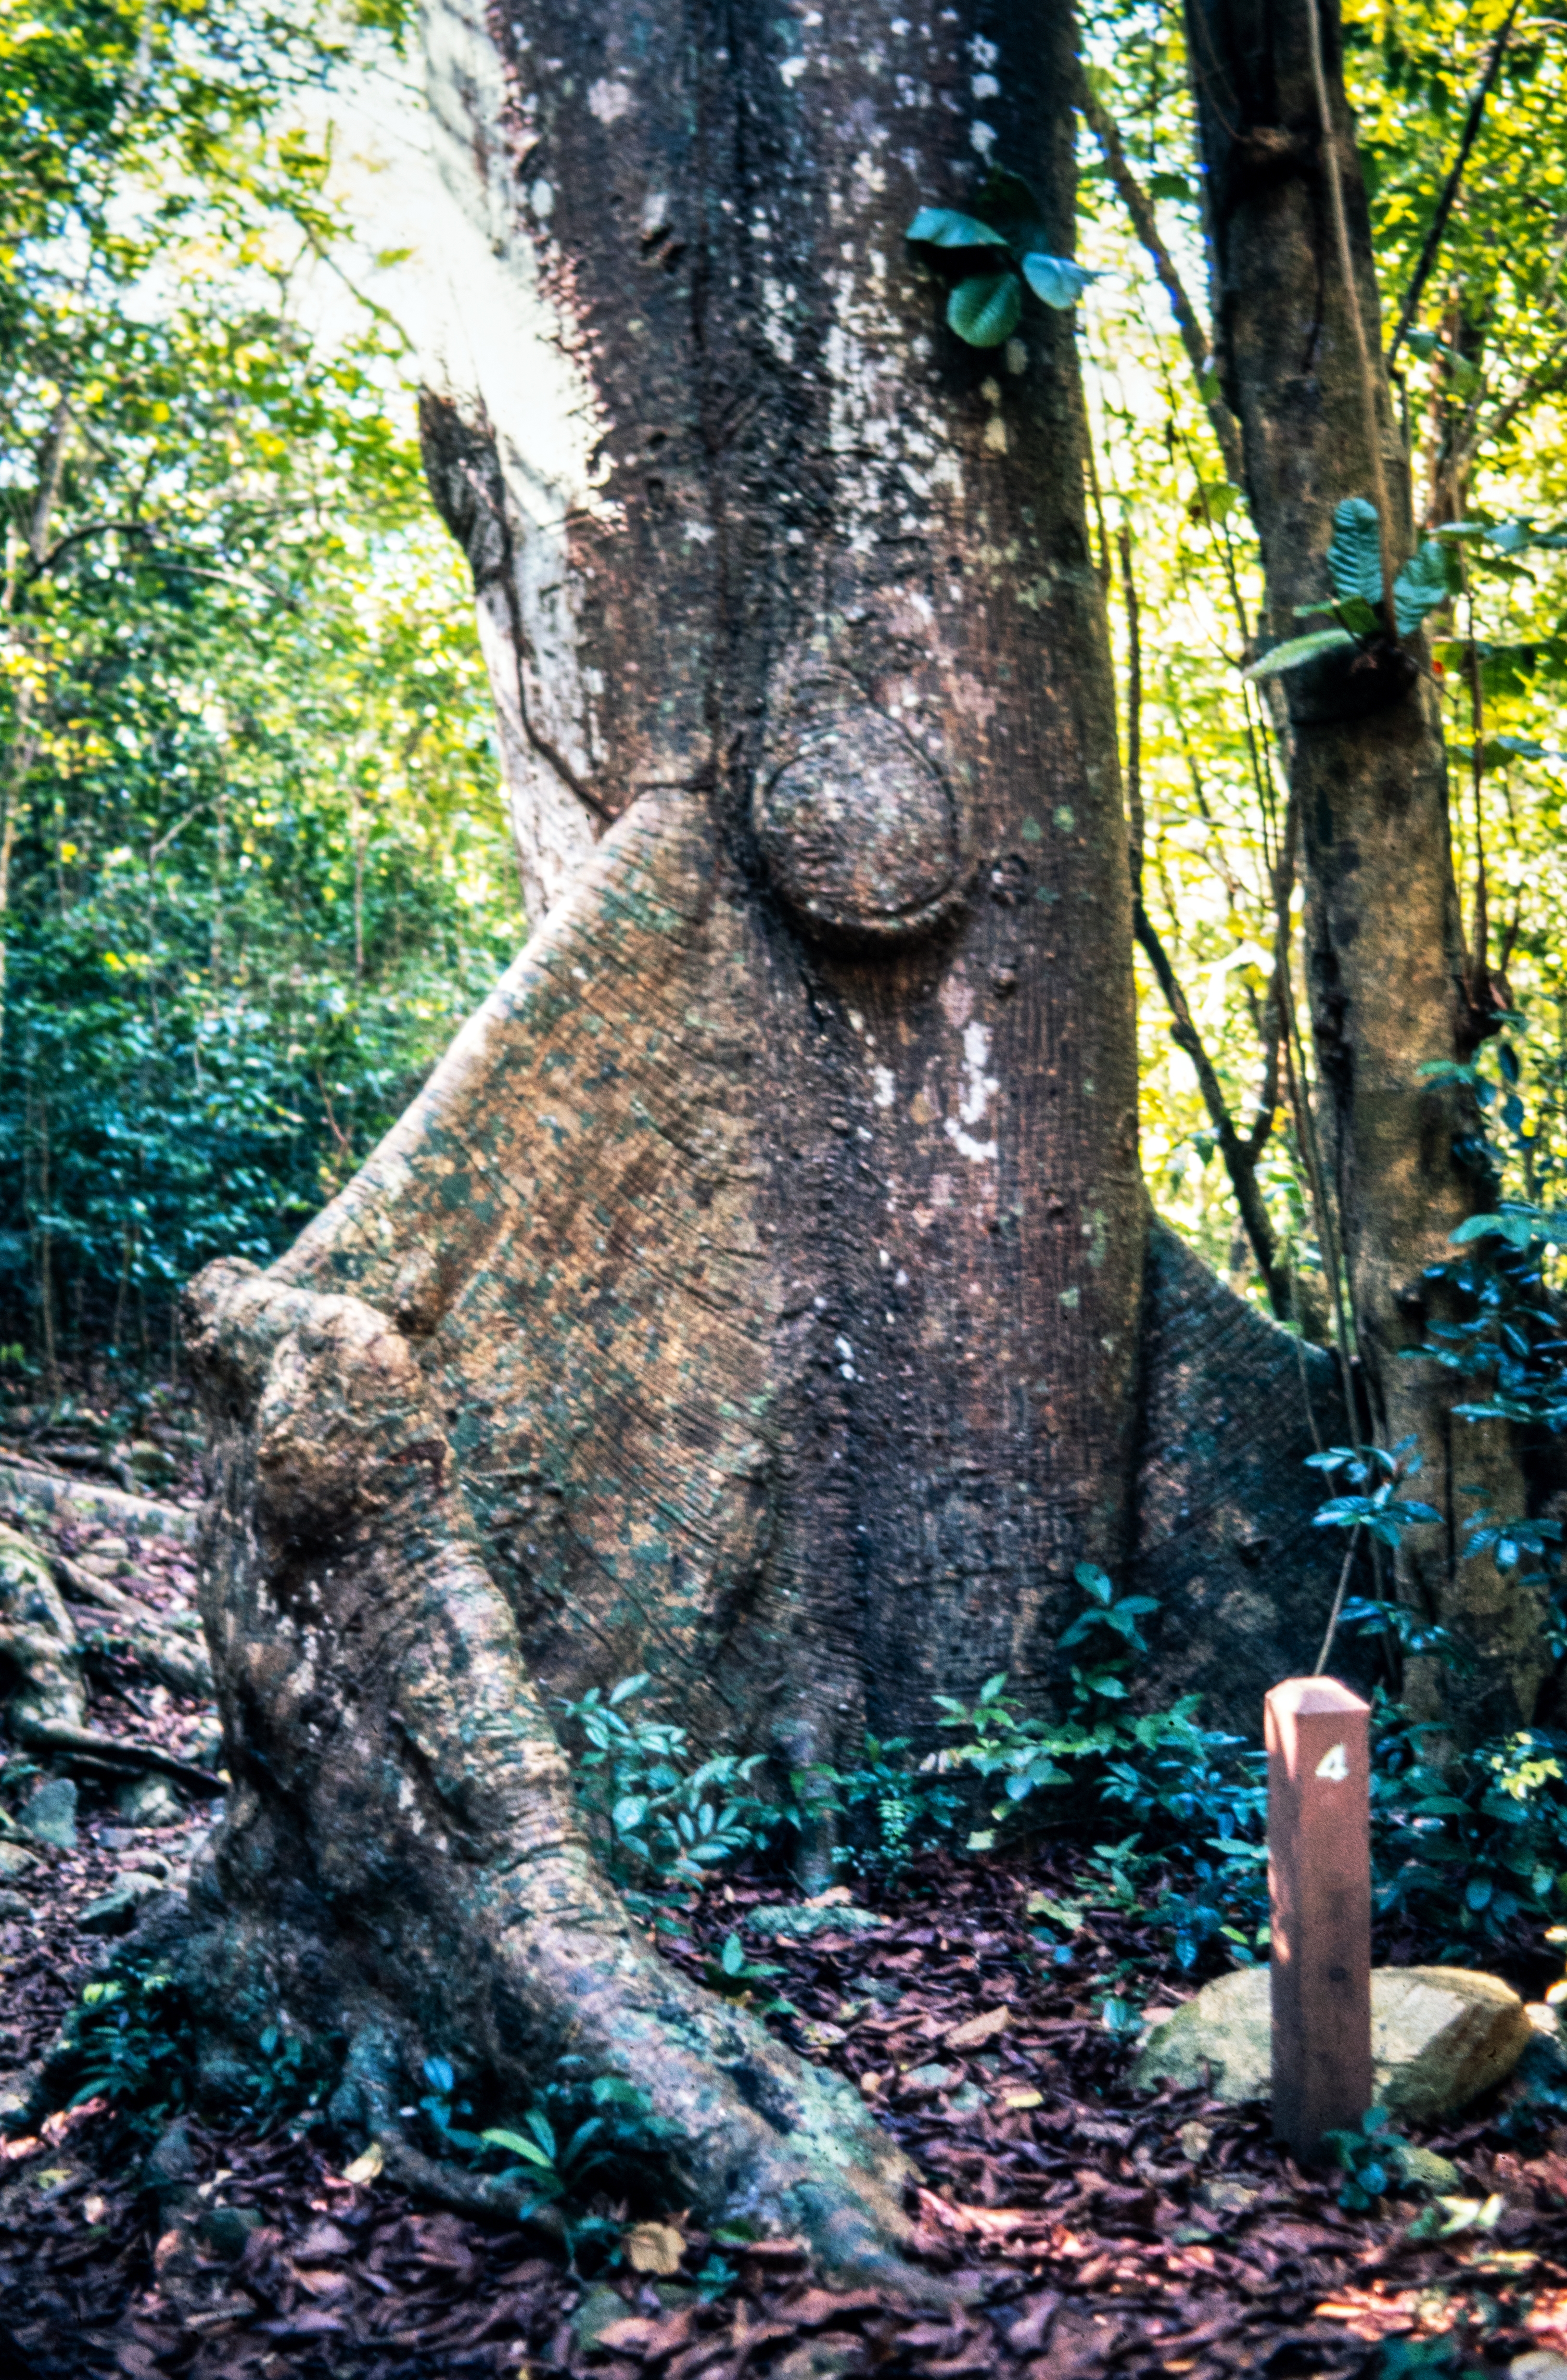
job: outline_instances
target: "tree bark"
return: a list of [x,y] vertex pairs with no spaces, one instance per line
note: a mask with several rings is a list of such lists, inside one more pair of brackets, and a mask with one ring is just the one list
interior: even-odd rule
[[[214,1436],[201,1590],[235,1793],[197,1888],[181,1971],[218,2039],[284,2023],[351,2038],[345,2101],[421,2182],[429,2172],[394,2117],[403,2076],[437,2052],[515,2106],[564,2050],[637,2081],[683,2136],[682,2189],[695,2207],[804,2231],[831,2268],[889,2271],[907,2246],[906,2164],[854,2098],[658,1962],[592,1865],[548,1716],[549,1697],[650,1670],[698,1741],[806,1762],[856,1757],[864,1730],[930,1738],[932,1692],[970,1694],[998,1669],[1038,1707],[1067,1679],[1075,1563],[1191,1571],[1194,1514],[1233,1511],[1241,1469],[1217,1476],[1211,1330],[1181,1343],[1159,1408],[1189,1430],[1185,1472],[1140,1532],[1136,1505],[1147,1215],[1136,1168],[1130,898],[1105,629],[1081,517],[1083,427],[1070,322],[1034,310],[1002,355],[964,348],[902,235],[919,202],[970,197],[989,146],[1032,179],[1059,251],[1072,237],[1071,23],[1059,0],[1022,8],[993,39],[978,0],[915,26],[878,0],[818,17],[514,2],[486,23],[438,4],[426,29],[452,174],[510,288],[509,370],[425,404],[431,484],[470,556],[513,767],[518,837],[550,904],[523,953],[362,1172],[271,1271],[218,1264],[190,1292],[188,1338]],[[1288,1494],[1266,1628],[1309,1642],[1322,1602]],[[1287,1339],[1230,1300],[1235,1342],[1271,1381]],[[565,432],[516,361],[574,391]],[[1272,1445],[1268,1406],[1241,1427]]]
[[[1467,1061],[1495,1020],[1464,938],[1449,838],[1448,783],[1439,703],[1418,642],[1386,642],[1350,668],[1336,657],[1287,674],[1308,893],[1307,955],[1317,1051],[1330,1111],[1331,1157],[1356,1327],[1379,1439],[1416,1441],[1425,1467],[1415,1490],[1442,1512],[1442,1527],[1410,1532],[1399,1551],[1400,1592],[1452,1629],[1475,1663],[1470,1678],[1421,1666],[1408,1682],[1415,1700],[1474,1731],[1533,1719],[1549,1666],[1537,1594],[1486,1557],[1463,1558],[1465,1524],[1488,1509],[1499,1520],[1526,1510],[1526,1487],[1504,1425],[1454,1422],[1462,1388],[1433,1365],[1405,1360],[1448,1307],[1428,1269],[1451,1257],[1449,1233],[1490,1196],[1455,1146],[1476,1123],[1467,1094],[1421,1077],[1423,1061]],[[1383,367],[1367,211],[1342,74],[1338,11],[1331,0],[1187,0],[1188,39],[1207,176],[1216,339],[1224,396],[1242,424],[1247,485],[1266,568],[1268,627],[1276,640],[1299,633],[1296,608],[1329,593],[1325,559],[1336,504],[1386,485],[1393,565],[1414,549],[1411,488]],[[1354,291],[1370,361],[1372,422],[1335,236],[1330,167],[1336,163],[1354,265]],[[1312,66],[1309,7],[1316,7],[1334,140],[1330,157]]]

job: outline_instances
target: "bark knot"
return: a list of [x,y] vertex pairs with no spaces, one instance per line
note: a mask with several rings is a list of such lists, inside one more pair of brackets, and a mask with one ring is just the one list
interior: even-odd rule
[[901,723],[870,704],[855,683],[828,677],[798,686],[771,739],[753,803],[753,822],[763,858],[779,894],[803,928],[822,939],[862,944],[907,942],[929,931],[961,904],[972,871],[965,811],[944,772]]

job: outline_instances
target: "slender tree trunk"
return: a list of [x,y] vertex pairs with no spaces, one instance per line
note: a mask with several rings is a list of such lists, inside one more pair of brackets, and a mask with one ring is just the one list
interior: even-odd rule
[[[1425,1462],[1418,1491],[1443,1512],[1444,1526],[1410,1533],[1400,1554],[1401,1591],[1463,1638],[1476,1665],[1468,1682],[1424,1671],[1411,1682],[1417,1696],[1477,1728],[1531,1719],[1548,1667],[1537,1596],[1484,1557],[1464,1560],[1464,1524],[1486,1508],[1498,1519],[1524,1511],[1524,1482],[1503,1426],[1455,1423],[1451,1377],[1406,1357],[1445,1307],[1427,1271],[1451,1256],[1449,1233],[1487,1195],[1454,1147],[1474,1120],[1466,1095],[1422,1078],[1423,1062],[1467,1059],[1494,1021],[1465,953],[1450,844],[1447,775],[1439,702],[1417,650],[1388,643],[1352,670],[1334,661],[1289,673],[1295,792],[1302,817],[1308,898],[1308,969],[1318,1062],[1330,1104],[1330,1155],[1358,1337],[1379,1439],[1390,1445],[1413,1437]],[[1298,633],[1297,606],[1323,599],[1333,509],[1344,497],[1386,495],[1385,529],[1393,565],[1413,550],[1411,487],[1381,361],[1379,310],[1363,183],[1342,84],[1334,0],[1187,0],[1189,46],[1208,177],[1215,334],[1226,399],[1243,426],[1247,486],[1265,558],[1269,628],[1276,638]],[[1308,9],[1315,8],[1333,141],[1325,141]],[[1354,270],[1347,286],[1335,223],[1335,172]]]

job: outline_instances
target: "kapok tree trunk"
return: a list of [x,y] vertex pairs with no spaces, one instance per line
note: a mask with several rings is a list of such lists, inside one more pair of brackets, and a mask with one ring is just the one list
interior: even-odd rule
[[1149,1560],[1233,1618],[1228,1548],[1199,1575],[1189,1532],[1215,1514],[1253,1563],[1244,1464],[1214,1472],[1215,1350],[1266,1340],[1245,1381],[1277,1383],[1289,1342],[1235,1304],[1172,1332],[1160,1395],[1136,1396],[1147,1219],[1136,1165],[1129,896],[1105,640],[1081,514],[1082,431],[1071,322],[1039,309],[996,354],[963,347],[902,237],[917,203],[968,197],[990,149],[1033,180],[1056,249],[1071,244],[1070,23],[1057,0],[991,19],[971,0],[927,25],[870,0],[832,13],[517,3],[483,23],[437,6],[428,27],[437,114],[510,310],[502,377],[425,409],[431,478],[473,560],[529,868],[553,903],[520,957],[359,1175],[270,1272],[221,1263],[194,1286],[189,1333],[217,1447],[203,1592],[235,1787],[182,1970],[214,2026],[334,2028],[352,2037],[349,2100],[416,2180],[430,2177],[396,2128],[400,2077],[437,2052],[515,2105],[564,2050],[631,2076],[685,2136],[684,2189],[696,2206],[803,2229],[840,2270],[897,2255],[907,2167],[856,2101],[656,1961],[592,1865],[547,1700],[649,1669],[700,1741],[807,1761],[856,1755],[862,1732],[926,1731],[933,1690],[967,1694],[997,1669],[1039,1703],[1070,1664],[1056,1645],[1082,1559],[1120,1569],[1133,1551],[1135,1458],[1145,1408],[1191,1434],[1162,1463]]
[[[1454,1421],[1464,1389],[1436,1365],[1405,1359],[1450,1308],[1427,1270],[1451,1258],[1450,1232],[1490,1196],[1456,1149],[1476,1120],[1469,1094],[1421,1077],[1424,1061],[1467,1061],[1494,1022],[1480,954],[1467,954],[1453,874],[1440,708],[1421,651],[1389,642],[1351,668],[1336,658],[1287,674],[1308,891],[1308,968],[1317,1052],[1330,1111],[1327,1125],[1356,1326],[1377,1434],[1385,1446],[1414,1439],[1425,1464],[1415,1492],[1439,1508],[1444,1522],[1406,1535],[1397,1562],[1403,1597],[1451,1629],[1474,1663],[1468,1679],[1416,1663],[1413,1696],[1475,1730],[1530,1720],[1549,1664],[1539,1597],[1487,1556],[1464,1558],[1466,1522],[1521,1516],[1527,1503],[1521,1466],[1505,1425]],[[1216,345],[1224,395],[1243,427],[1247,487],[1265,563],[1268,625],[1275,640],[1301,633],[1296,609],[1328,595],[1326,559],[1335,507],[1348,496],[1377,497],[1379,450],[1395,568],[1414,549],[1412,491],[1386,382],[1366,196],[1342,80],[1337,0],[1187,0],[1188,39],[1207,181]],[[1340,260],[1310,38],[1312,8],[1318,11],[1320,50],[1371,384],[1368,398]]]

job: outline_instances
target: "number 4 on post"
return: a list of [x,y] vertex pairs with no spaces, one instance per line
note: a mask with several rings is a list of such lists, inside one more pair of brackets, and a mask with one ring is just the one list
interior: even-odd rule
[[1265,1733],[1269,1760],[1269,1864],[1271,1919],[1272,2079],[1275,2133],[1302,2163],[1318,2158],[1325,2131],[1356,2126],[1370,2104],[1372,2079],[1370,2024],[1370,1877],[1368,1828],[1368,1706],[1335,1680],[1313,1677],[1284,1682],[1266,1696]]

